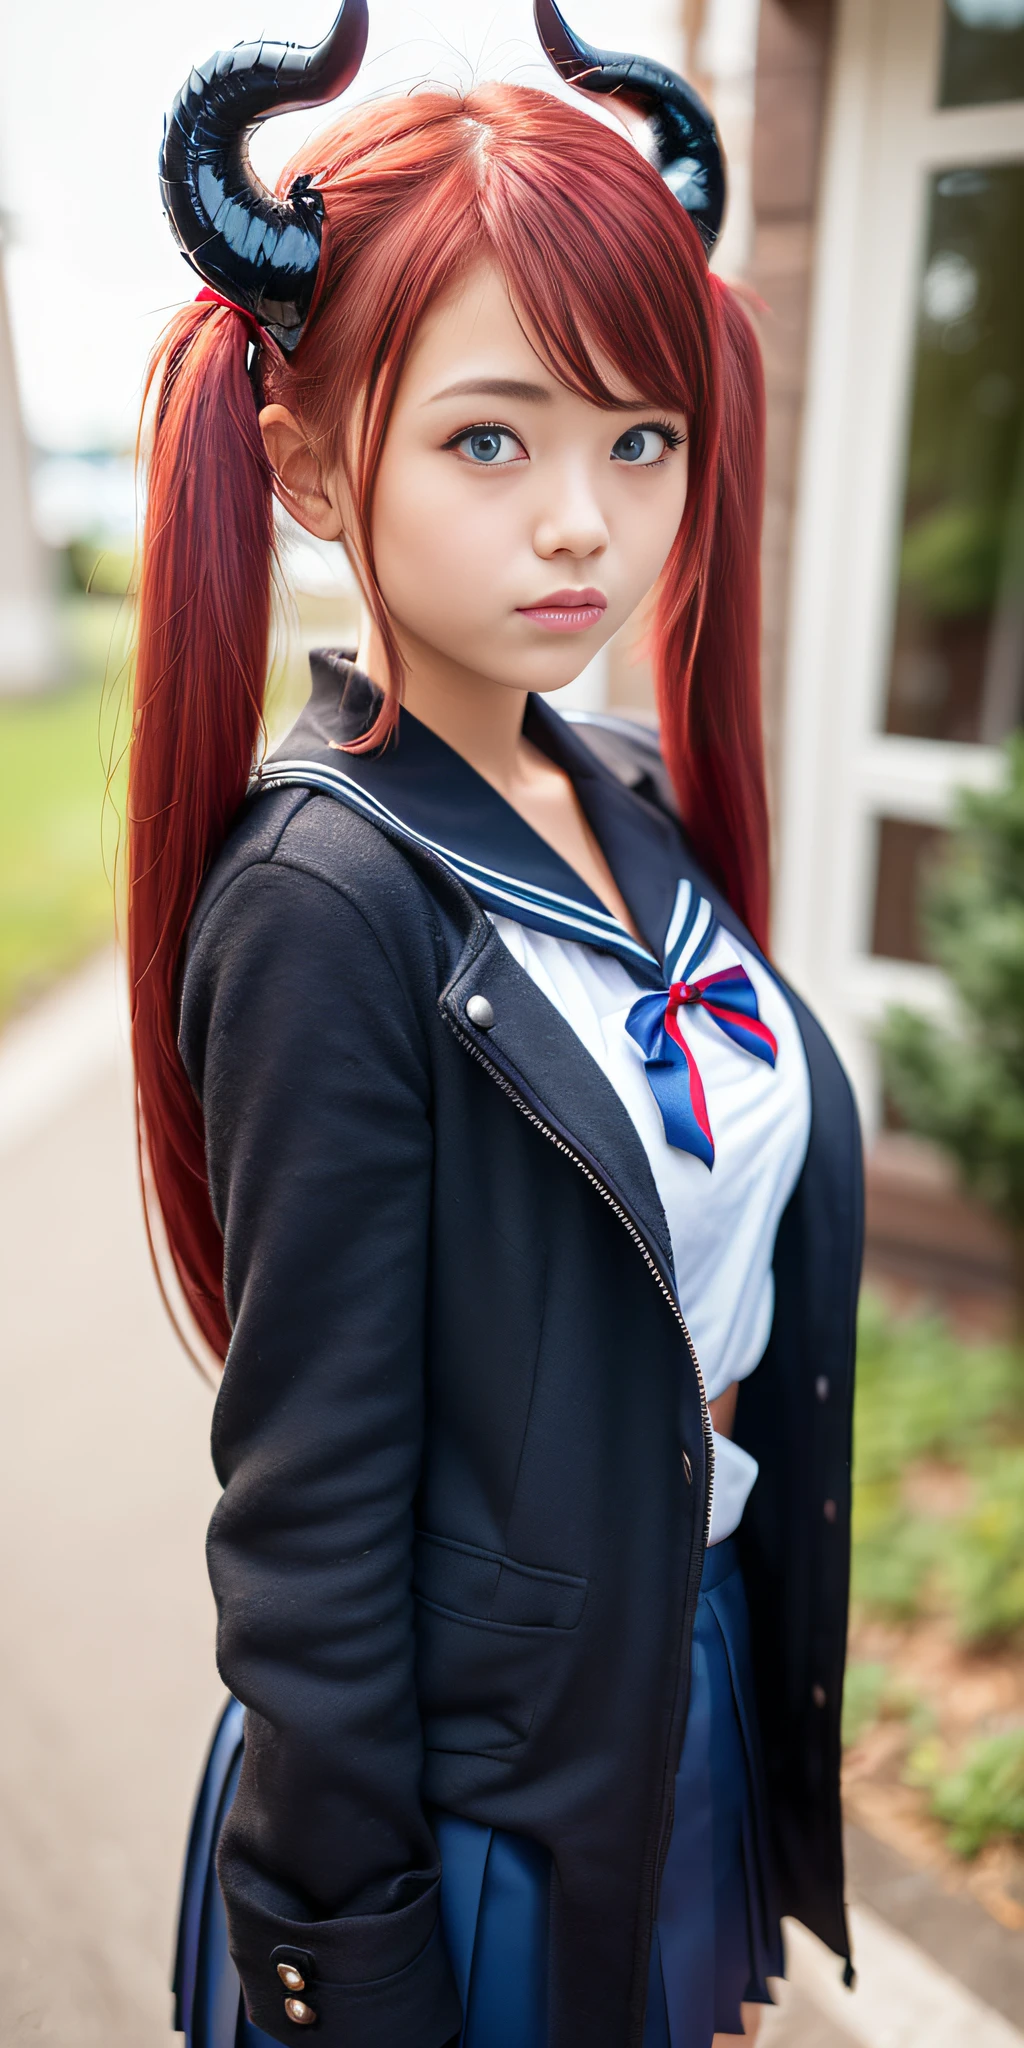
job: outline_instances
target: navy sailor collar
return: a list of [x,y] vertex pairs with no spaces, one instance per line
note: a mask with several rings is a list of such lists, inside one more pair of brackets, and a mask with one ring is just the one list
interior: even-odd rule
[[592,945],[621,959],[641,986],[661,988],[665,942],[680,878],[689,875],[698,889],[707,886],[687,854],[682,836],[672,821],[628,789],[541,697],[529,696],[524,730],[529,739],[569,774],[586,817],[646,944],[641,946],[588,887],[580,876],[463,757],[407,710],[401,712],[398,734],[378,754],[345,753],[345,744],[369,728],[382,693],[343,653],[320,649],[311,655],[313,693],[294,727],[259,771],[259,788],[296,784],[321,790],[440,857],[484,909],[539,930]]

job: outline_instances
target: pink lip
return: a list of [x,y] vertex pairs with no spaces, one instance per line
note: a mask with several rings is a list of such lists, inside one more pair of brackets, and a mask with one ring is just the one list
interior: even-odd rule
[[518,607],[519,614],[551,631],[565,633],[585,630],[599,622],[607,607],[607,599],[600,590],[593,588],[578,590],[566,588],[552,593],[535,605]]

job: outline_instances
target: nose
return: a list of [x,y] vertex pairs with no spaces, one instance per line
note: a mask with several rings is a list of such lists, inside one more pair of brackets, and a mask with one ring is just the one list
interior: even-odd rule
[[547,560],[564,553],[581,562],[602,552],[609,543],[608,525],[593,482],[584,464],[566,465],[547,478],[544,499],[535,524],[534,549],[539,558]]

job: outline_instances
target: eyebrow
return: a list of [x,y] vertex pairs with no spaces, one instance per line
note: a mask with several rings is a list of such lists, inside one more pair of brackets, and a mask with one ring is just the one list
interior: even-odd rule
[[475,396],[542,403],[551,401],[552,393],[545,387],[525,381],[505,378],[483,378],[462,380],[451,385],[433,396],[430,403],[450,398]]

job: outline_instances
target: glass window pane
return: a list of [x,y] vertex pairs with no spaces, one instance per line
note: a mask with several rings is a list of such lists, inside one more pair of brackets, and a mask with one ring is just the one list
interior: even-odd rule
[[944,107],[1004,102],[1024,97],[1024,0],[944,0],[944,29],[939,104]]
[[997,742],[1024,717],[1024,162],[939,172],[932,178],[927,245],[920,291],[897,604],[886,717],[888,732],[955,741]]
[[878,819],[876,884],[871,949],[874,955],[902,960],[924,961],[930,958],[920,916],[922,892],[927,872],[947,834],[940,828],[904,819],[885,817]]

